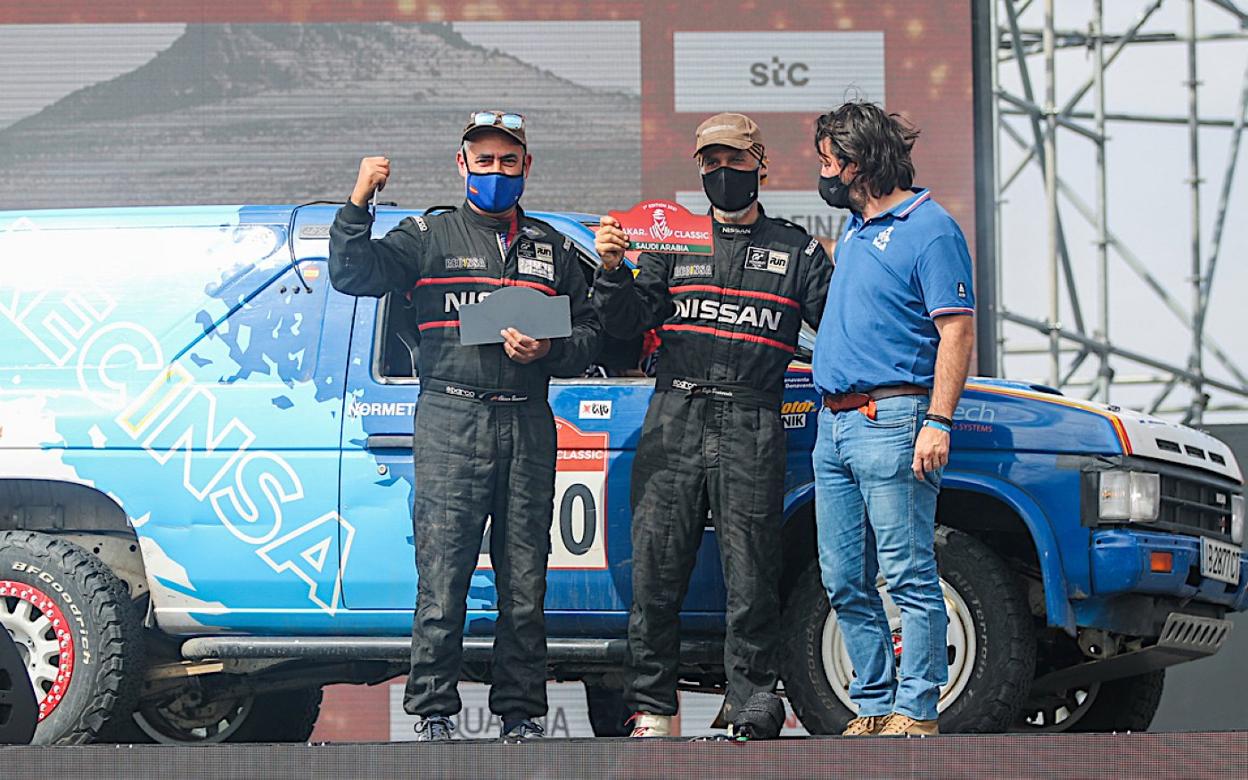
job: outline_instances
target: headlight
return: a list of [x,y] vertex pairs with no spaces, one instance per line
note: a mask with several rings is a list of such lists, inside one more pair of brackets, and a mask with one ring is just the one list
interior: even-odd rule
[[1158,518],[1160,487],[1160,478],[1159,474],[1131,471],[1106,471],[1100,473],[1099,492],[1099,517],[1103,520],[1124,520],[1136,522],[1152,522]]
[[1231,498],[1231,535],[1232,541],[1236,544],[1242,544],[1244,539],[1245,500],[1244,495],[1233,495]]

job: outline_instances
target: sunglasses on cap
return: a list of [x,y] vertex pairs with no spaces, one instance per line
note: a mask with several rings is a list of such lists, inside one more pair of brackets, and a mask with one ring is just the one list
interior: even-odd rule
[[479,127],[492,127],[497,126],[512,130],[521,130],[524,126],[524,118],[521,114],[492,111],[481,111],[473,114],[470,119],[470,124]]

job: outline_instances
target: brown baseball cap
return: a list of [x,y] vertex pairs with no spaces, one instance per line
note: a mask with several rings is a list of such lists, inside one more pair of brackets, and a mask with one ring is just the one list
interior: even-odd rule
[[494,130],[504,133],[513,138],[527,149],[524,117],[517,113],[511,112],[486,110],[472,113],[460,139],[467,142],[473,133],[484,130]]
[[694,156],[698,155],[706,146],[721,145],[743,150],[753,150],[761,159],[764,146],[759,126],[751,119],[743,114],[733,113],[721,113],[706,119],[697,127]]

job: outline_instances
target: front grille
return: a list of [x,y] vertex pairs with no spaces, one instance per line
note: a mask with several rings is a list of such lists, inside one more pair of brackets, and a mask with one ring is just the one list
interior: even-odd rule
[[1196,531],[1204,535],[1230,539],[1231,510],[1231,491],[1223,487],[1176,476],[1161,474],[1160,493],[1161,501],[1157,524],[1174,527],[1180,530]]

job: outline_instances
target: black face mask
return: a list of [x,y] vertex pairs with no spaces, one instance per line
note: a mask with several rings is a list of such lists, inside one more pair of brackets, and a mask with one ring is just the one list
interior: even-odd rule
[[737,170],[726,166],[702,175],[704,190],[709,200],[714,207],[724,212],[737,212],[746,208],[757,199],[759,186],[759,169],[748,171]]
[[850,187],[841,180],[839,176],[829,177],[820,176],[818,190],[821,197],[831,208],[851,209],[852,207],[849,195]]

